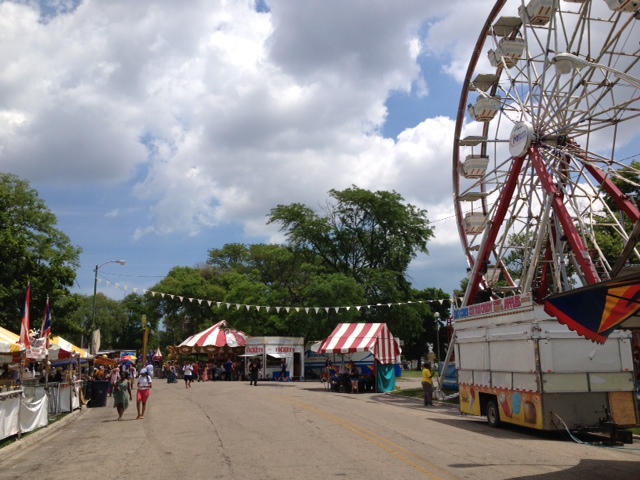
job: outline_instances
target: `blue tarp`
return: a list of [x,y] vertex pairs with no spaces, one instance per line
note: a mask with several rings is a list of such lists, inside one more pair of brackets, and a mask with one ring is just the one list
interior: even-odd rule
[[457,370],[455,364],[451,363],[447,366],[447,371],[445,375],[442,374],[442,369],[445,364],[440,364],[439,366],[440,380],[442,388],[457,391],[458,389]]
[[377,365],[377,390],[379,393],[383,393],[395,390],[396,386],[396,382],[395,367],[393,364],[388,364],[384,365],[379,363]]

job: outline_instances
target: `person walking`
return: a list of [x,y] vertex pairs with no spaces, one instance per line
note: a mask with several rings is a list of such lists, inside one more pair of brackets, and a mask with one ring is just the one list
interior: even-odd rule
[[114,385],[120,382],[120,368],[116,366],[116,367],[112,369],[109,375],[109,379],[108,394],[110,397],[112,394]]
[[140,372],[138,379],[137,386],[138,387],[137,394],[137,412],[138,414],[137,419],[143,419],[145,413],[146,407],[152,386],[152,379],[149,374],[146,368],[143,368]]
[[254,385],[257,386],[257,383],[259,371],[259,365],[256,359],[253,359],[249,367],[250,383],[250,385]]
[[194,371],[193,367],[189,361],[187,360],[184,365],[183,368],[183,373],[185,384],[185,388],[191,388],[191,384],[193,379],[193,371]]
[[422,382],[421,382],[424,392],[424,406],[433,406],[433,380],[429,362],[425,362],[423,366],[422,375]]
[[132,400],[132,395],[130,385],[129,373],[124,371],[122,378],[120,382],[114,385],[113,391],[114,403],[114,407],[117,408],[118,416],[118,420],[121,420],[124,412],[129,406],[129,401]]
[[129,384],[130,390],[133,390],[134,384],[137,377],[137,370],[134,364],[132,362],[131,364],[128,372],[129,380]]
[[233,363],[230,357],[228,360],[223,364],[225,375],[225,381],[232,381],[233,379]]
[[283,358],[282,361],[281,365],[281,369],[279,381],[283,381],[286,382],[287,380],[287,363],[286,358]]

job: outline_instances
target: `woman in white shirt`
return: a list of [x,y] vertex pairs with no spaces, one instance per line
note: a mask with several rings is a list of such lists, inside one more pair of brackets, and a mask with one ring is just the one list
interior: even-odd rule
[[138,419],[143,419],[146,408],[146,405],[150,394],[150,390],[152,387],[152,379],[145,367],[140,372],[137,383],[137,405]]

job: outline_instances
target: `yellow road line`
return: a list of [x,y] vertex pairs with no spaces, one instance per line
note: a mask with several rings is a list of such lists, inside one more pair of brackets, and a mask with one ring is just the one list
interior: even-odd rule
[[[290,403],[300,408],[314,413],[356,434],[374,444],[421,472],[427,475],[434,480],[443,480],[447,478],[454,480],[458,478],[453,474],[405,448],[359,425],[314,405],[278,395],[272,394],[271,396]],[[413,457],[429,467],[425,467],[408,457]],[[444,477],[433,471],[438,470]]]

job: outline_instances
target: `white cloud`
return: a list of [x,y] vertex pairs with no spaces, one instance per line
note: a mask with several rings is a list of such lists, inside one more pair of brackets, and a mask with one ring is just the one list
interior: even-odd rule
[[[269,13],[256,13],[253,1],[132,2],[87,0],[65,13],[42,20],[34,4],[0,3],[0,146],[1,167],[35,183],[93,189],[109,207],[99,216],[126,223],[130,236],[139,243],[173,235],[192,238],[214,229],[241,224],[245,235],[282,241],[276,227],[264,225],[270,208],[298,201],[313,206],[323,204],[330,188],[341,189],[354,185],[373,190],[395,190],[420,208],[426,208],[432,221],[451,213],[451,155],[453,119],[435,115],[401,133],[395,141],[380,134],[387,118],[386,101],[393,92],[406,92],[429,99],[431,78],[420,71],[419,59],[428,55],[427,63],[446,61],[446,70],[459,80],[478,31],[491,2],[363,1],[269,2]],[[450,246],[458,242],[455,222],[438,222],[435,245]],[[110,197],[118,187],[118,203]]]

